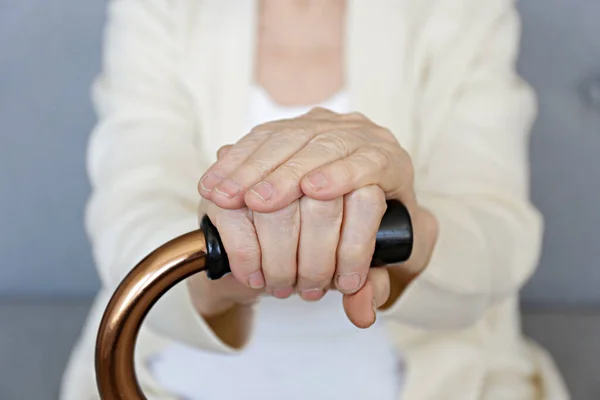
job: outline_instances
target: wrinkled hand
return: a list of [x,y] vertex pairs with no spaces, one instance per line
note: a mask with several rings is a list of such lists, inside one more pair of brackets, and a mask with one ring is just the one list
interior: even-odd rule
[[338,114],[319,107],[297,118],[266,123],[258,126],[234,145],[223,147],[220,159],[206,171],[199,183],[199,190],[202,196],[209,199],[222,208],[235,209],[246,206],[255,211],[265,213],[278,211],[303,195],[320,200],[332,200],[366,186],[377,185],[383,190],[387,198],[396,198],[409,207],[415,203],[413,187],[413,167],[410,157],[388,130],[377,125],[359,113]]
[[221,234],[224,246],[229,255],[233,276],[248,288],[261,289],[278,298],[289,297],[296,289],[305,300],[319,300],[331,285],[345,294],[344,303],[349,319],[357,326],[366,327],[373,323],[375,316],[373,308],[383,305],[390,297],[391,282],[387,268],[369,269],[378,227],[385,210],[385,198],[398,199],[406,205],[413,219],[416,240],[412,258],[400,271],[407,276],[414,276],[425,266],[435,240],[432,229],[420,229],[431,224],[433,217],[417,205],[413,189],[413,172],[410,158],[391,133],[359,114],[338,114],[318,108],[298,118],[272,122],[258,126],[234,145],[221,148],[217,162],[200,179],[199,191],[218,211],[209,216]]

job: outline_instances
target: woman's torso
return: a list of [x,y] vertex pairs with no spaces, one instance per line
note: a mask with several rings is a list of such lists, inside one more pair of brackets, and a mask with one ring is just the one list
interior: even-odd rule
[[[345,81],[351,93],[352,107],[364,113],[376,122],[391,129],[416,159],[426,158],[428,143],[432,143],[439,122],[444,120],[449,97],[458,90],[462,59],[447,69],[435,64],[439,72],[426,68],[433,55],[465,54],[469,43],[448,44],[446,38],[452,38],[453,13],[471,8],[481,11],[476,18],[458,18],[459,26],[477,25],[499,11],[488,4],[480,8],[475,0],[461,8],[452,7],[452,2],[414,0],[391,3],[379,0],[372,2],[354,1],[348,25],[351,39],[348,48]],[[458,332],[442,332],[422,330],[388,319],[386,326],[409,369],[402,397],[408,399],[443,398],[447,399],[512,398],[531,398],[529,385],[524,389],[513,382],[517,378],[527,382],[534,373],[540,384],[560,387],[560,380],[547,356],[537,347],[524,344],[519,335],[518,302],[516,293],[486,313],[479,323]],[[238,13],[229,12],[233,3],[223,0],[202,2],[180,1],[177,11],[159,9],[154,13],[165,19],[173,19],[188,41],[177,44],[186,50],[184,66],[179,65],[177,79],[191,99],[188,117],[197,123],[199,133],[196,144],[208,162],[221,144],[230,143],[242,130],[241,115],[249,97],[247,87],[252,77],[251,34],[256,28],[253,15],[256,2],[235,3]],[[102,310],[112,291],[103,288],[65,374],[62,399],[98,398],[93,372],[94,342]],[[148,373],[147,362],[173,342],[143,326],[138,343],[137,362],[139,382],[150,399],[170,398]],[[122,12],[130,17],[119,29],[142,25],[150,17],[142,13]],[[429,96],[424,96],[419,85],[424,77],[436,75],[444,77],[431,85]],[[499,388],[510,397],[484,396],[491,387]],[[381,39],[384,45],[372,46],[360,37]],[[236,376],[220,376],[231,386],[237,385]],[[111,53],[113,58],[127,58],[128,54],[121,50]],[[156,48],[162,42],[148,39],[148,48]],[[205,38],[216,31],[221,33],[218,40]],[[197,15],[198,24],[189,24],[192,15]],[[400,45],[393,46],[385,42],[391,38]],[[206,132],[218,132],[219,138],[212,138]],[[152,33],[161,32],[158,27],[151,27]],[[332,291],[323,301],[336,294]]]

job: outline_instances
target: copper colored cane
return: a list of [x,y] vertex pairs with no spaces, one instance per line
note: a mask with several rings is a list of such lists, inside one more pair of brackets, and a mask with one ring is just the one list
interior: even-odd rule
[[[228,260],[215,227],[205,217],[202,222],[202,229],[185,234],[165,244],[143,259],[125,278],[119,285],[106,308],[98,333],[96,345],[96,372],[98,388],[101,398],[105,400],[146,400],[136,379],[134,365],[134,352],[136,340],[140,327],[146,315],[155,302],[167,291],[181,281],[194,274],[206,270],[209,279],[218,279],[230,271]],[[388,201],[388,208],[384,216],[378,233],[372,266],[377,266],[407,260],[412,250],[412,228],[409,215],[405,207],[396,201]]]
[[122,282],[115,292],[106,309],[98,334],[96,346],[96,371],[98,388],[102,398],[108,400],[141,400],[146,399],[137,382],[134,369],[134,352],[137,335],[144,318],[154,303],[170,288],[187,277],[204,269],[205,263],[206,248],[203,231],[199,230],[182,236],[165,244],[140,262]]

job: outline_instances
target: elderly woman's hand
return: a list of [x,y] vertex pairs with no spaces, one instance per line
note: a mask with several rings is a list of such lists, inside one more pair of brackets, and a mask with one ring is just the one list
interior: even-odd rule
[[413,168],[410,157],[388,130],[377,125],[359,113],[338,114],[319,107],[297,118],[266,123],[258,126],[234,145],[223,149],[224,155],[202,175],[199,186],[201,195],[223,208],[236,209],[247,205],[252,210],[264,213],[280,210],[303,195],[320,200],[333,200],[362,187],[376,184],[384,191],[387,197],[401,200],[408,206],[414,204],[413,179]]
[[413,168],[410,158],[391,133],[360,114],[337,114],[319,107],[304,115],[294,119],[271,122],[259,126],[234,145],[221,148],[218,161],[203,175],[198,186],[201,195],[223,210],[234,210],[247,207],[252,213],[256,246],[239,246],[241,232],[234,221],[225,222],[216,215],[210,217],[223,235],[223,243],[229,255],[233,275],[242,283],[254,289],[266,287],[267,292],[276,297],[286,298],[296,289],[305,300],[319,300],[331,285],[345,294],[345,308],[351,321],[358,326],[369,326],[374,320],[373,307],[384,305],[394,288],[386,268],[369,269],[377,231],[386,206],[384,201],[391,198],[401,200],[411,212],[416,237],[412,258],[402,267],[402,274],[409,277],[415,276],[425,267],[435,240],[435,222],[432,216],[417,205],[413,189]]

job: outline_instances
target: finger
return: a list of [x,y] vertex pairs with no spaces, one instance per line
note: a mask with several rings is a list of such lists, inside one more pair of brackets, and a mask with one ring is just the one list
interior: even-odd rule
[[252,219],[252,212],[247,209],[229,210],[221,209],[213,203],[209,203],[207,210],[207,214],[219,233],[230,263],[232,273],[238,281],[252,289],[262,289],[265,285],[264,277],[261,271],[261,251],[256,231]]
[[228,176],[238,165],[242,164],[251,153],[264,141],[268,138],[267,132],[251,132],[243,137],[230,147],[225,146],[221,148],[217,154],[217,161],[211,166],[207,170],[200,179],[198,185],[198,190],[201,195],[206,198],[212,200],[214,187]]
[[367,281],[363,288],[354,294],[343,296],[343,305],[347,316],[354,325],[360,328],[367,328],[373,325],[376,320],[376,309],[382,306],[388,299],[390,292],[390,278],[387,269],[378,267],[370,270],[368,276]]
[[292,294],[296,280],[297,270],[297,253],[300,228],[300,209],[297,201],[283,209],[269,214],[254,213],[254,221],[261,249],[262,272],[266,281],[267,292],[278,298],[286,298]]
[[[292,120],[275,122],[259,126],[254,130],[258,132],[267,131],[271,132],[267,140],[262,143],[220,183],[216,185],[214,189],[221,196],[213,196],[213,200],[222,208],[234,208],[244,204],[244,199],[238,194],[245,193],[252,187],[255,193],[254,197],[260,199],[264,202],[268,202],[274,194],[274,189],[267,181],[257,186],[266,176],[286,162],[326,128],[329,124],[316,123],[311,120],[299,118]],[[271,212],[282,208],[291,202],[284,204],[280,207],[267,209],[261,212]],[[300,176],[294,180],[298,193]]]
[[309,301],[316,301],[323,297],[325,290],[329,288],[335,271],[336,255],[338,245],[343,214],[343,198],[327,201],[321,201],[303,197],[300,201],[300,216],[301,220],[300,237],[298,247],[298,277],[296,286],[302,298]]
[[408,206],[414,204],[413,185],[414,180],[413,165],[409,155],[400,148],[390,144],[363,147],[349,156],[319,168],[307,175],[301,182],[301,187],[304,194],[315,199],[327,200],[341,196],[359,188],[369,185],[378,185],[385,193],[387,198],[396,198]]
[[[350,128],[339,130],[337,126],[335,130],[325,132],[313,138],[288,159],[269,172],[267,176],[262,177],[260,181],[245,194],[245,204],[254,211],[263,212],[271,212],[281,208],[302,196],[301,180],[311,171],[340,159],[344,159],[357,150],[362,141],[357,135],[358,131]],[[326,200],[332,200],[337,197],[331,197]]]
[[348,294],[356,292],[364,285],[369,269],[374,251],[377,232],[383,215],[386,209],[385,196],[378,186],[368,186],[350,193],[344,197],[344,213],[340,240],[337,253],[337,262],[335,283],[338,290],[343,293]]

